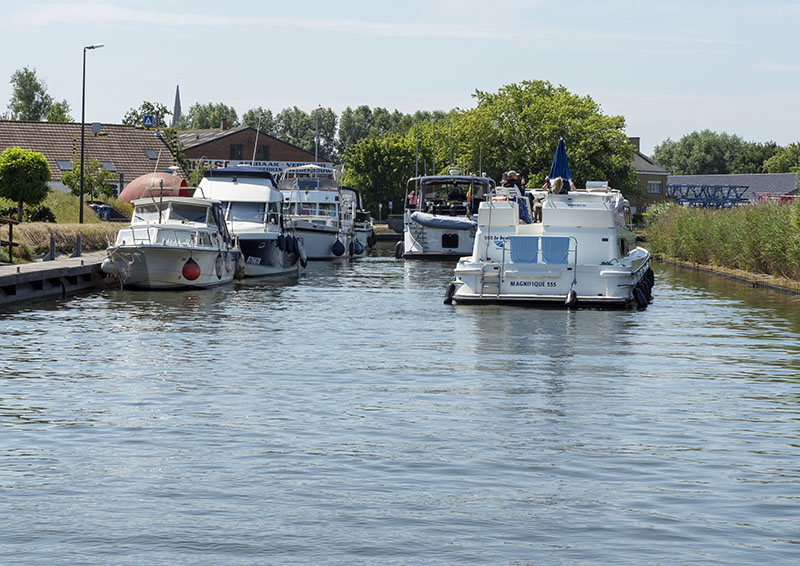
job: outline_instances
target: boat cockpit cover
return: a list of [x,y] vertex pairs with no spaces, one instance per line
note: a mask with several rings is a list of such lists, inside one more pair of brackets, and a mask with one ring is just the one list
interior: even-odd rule
[[411,220],[423,226],[442,229],[463,230],[473,230],[477,228],[477,222],[463,217],[454,217],[437,215],[420,212],[415,212],[411,214]]

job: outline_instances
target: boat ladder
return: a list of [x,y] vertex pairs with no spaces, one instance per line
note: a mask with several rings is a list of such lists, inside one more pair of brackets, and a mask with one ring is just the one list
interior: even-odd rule
[[481,282],[481,287],[480,296],[483,297],[486,295],[494,295],[494,297],[499,297],[500,293],[501,271],[501,266],[497,263],[487,263],[482,265]]

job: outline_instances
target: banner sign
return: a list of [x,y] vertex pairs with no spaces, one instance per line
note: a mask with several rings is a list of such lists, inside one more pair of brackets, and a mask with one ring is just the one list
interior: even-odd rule
[[228,167],[234,167],[240,164],[255,167],[269,172],[275,175],[279,174],[288,168],[312,164],[328,168],[333,168],[333,163],[325,162],[300,162],[278,161],[262,161],[215,159],[206,159],[188,158],[186,161],[191,172],[201,166],[205,169],[216,169]]

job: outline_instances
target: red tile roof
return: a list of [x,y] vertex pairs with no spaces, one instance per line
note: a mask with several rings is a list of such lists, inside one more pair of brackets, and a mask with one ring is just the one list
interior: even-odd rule
[[[156,135],[156,130],[148,130],[131,126],[112,124],[102,124],[100,132],[94,136],[91,125],[87,123],[85,133],[85,163],[92,159],[113,164],[115,175],[123,174],[125,183],[132,181],[137,177],[157,170],[161,171],[166,170],[174,163],[172,152],[163,138]],[[63,172],[56,160],[72,161],[73,157],[80,161],[81,132],[79,123],[28,122],[0,120],[0,152],[9,147],[20,147],[42,153],[48,161],[54,182],[59,181]],[[158,159],[151,159],[146,150],[151,150]],[[183,173],[179,170],[178,175],[183,179]]]

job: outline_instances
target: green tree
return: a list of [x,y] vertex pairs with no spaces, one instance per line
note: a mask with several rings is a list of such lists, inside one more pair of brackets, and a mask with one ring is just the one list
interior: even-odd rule
[[361,189],[365,207],[373,211],[377,210],[380,203],[385,205],[391,200],[399,211],[402,207],[406,183],[409,178],[413,176],[415,169],[415,147],[413,137],[396,134],[389,134],[379,137],[368,137],[352,145],[346,152],[344,158],[344,172],[341,183]]
[[282,140],[314,154],[316,146],[320,160],[336,160],[337,156],[336,147],[336,138],[337,116],[330,108],[317,108],[309,114],[295,106],[281,111],[275,118],[275,135]]
[[157,122],[156,127],[161,128],[167,127],[167,123],[166,116],[172,114],[163,103],[145,101],[137,108],[130,108],[122,120],[122,124],[132,126],[143,126],[144,116],[151,115],[157,118]]
[[260,107],[250,109],[243,114],[241,122],[243,126],[259,129],[260,132],[270,135],[273,135],[275,131],[275,118],[270,109],[264,109]]
[[774,142],[771,141],[766,143],[748,142],[744,142],[739,152],[735,157],[729,168],[731,174],[737,174],[766,173],[765,163],[782,149]]
[[666,140],[654,148],[652,159],[676,175],[728,174],[732,172],[731,166],[742,152],[745,142],[738,136],[725,133],[718,133],[708,130],[704,130],[699,132],[695,131],[682,137],[679,141]]
[[[114,179],[114,174],[106,170],[98,160],[91,158],[84,165],[84,192],[90,199],[94,199],[95,195],[114,196],[113,189],[109,183],[110,180]],[[79,196],[80,192],[80,165],[73,160],[72,169],[63,173],[61,178],[61,182],[68,187],[73,195]]]
[[61,100],[63,101],[53,103],[48,112],[46,118],[47,122],[56,122],[69,123],[74,122],[73,118],[69,115],[70,107],[66,100]]
[[220,128],[222,123],[223,117],[227,122],[227,127],[231,128],[239,126],[238,116],[234,108],[221,103],[213,103],[201,104],[197,103],[192,105],[187,113],[179,118],[177,129],[209,129]]
[[23,204],[36,205],[42,202],[48,194],[49,188],[47,183],[51,178],[51,174],[47,160],[43,154],[17,147],[6,148],[0,155],[0,196],[18,203],[18,219],[21,223],[23,216]]
[[54,100],[47,92],[46,84],[37,78],[35,69],[24,67],[13,74],[11,78],[12,92],[9,107],[13,120],[40,121],[46,118]]
[[[479,171],[479,167],[493,178],[499,179],[504,170],[514,169],[522,174],[530,186],[540,186],[548,174],[559,139],[564,138],[574,184],[582,188],[587,180],[605,180],[632,200],[643,196],[632,166],[634,149],[624,132],[625,122],[622,116],[606,116],[589,96],[582,97],[571,93],[562,86],[556,87],[546,81],[525,81],[504,86],[496,93],[476,91],[477,107],[466,111],[457,110],[452,113],[454,161],[467,171]],[[441,172],[449,163],[449,124],[442,123],[448,129],[437,130],[437,168]]]
[[773,156],[764,163],[765,172],[770,173],[787,173],[800,171],[800,143],[794,142],[785,147],[780,148]]

